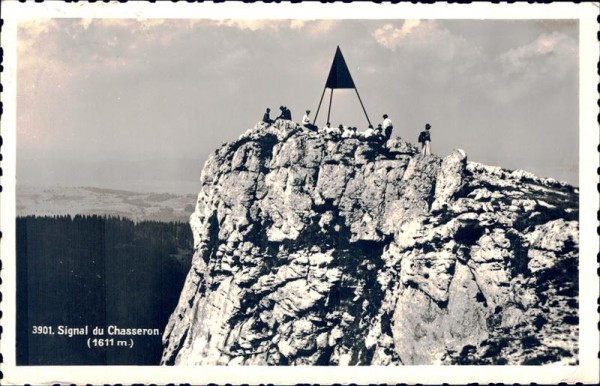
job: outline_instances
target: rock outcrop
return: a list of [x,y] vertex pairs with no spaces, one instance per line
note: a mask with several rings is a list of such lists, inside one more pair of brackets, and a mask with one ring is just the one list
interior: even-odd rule
[[464,151],[456,150],[444,158],[419,155],[413,146],[399,138],[385,142],[335,138],[307,131],[291,121],[278,121],[271,126],[259,125],[212,153],[201,174],[202,187],[191,222],[195,241],[195,255],[181,297],[164,333],[163,365],[364,365],[577,363],[578,307],[578,189],[550,179],[542,179],[522,171],[511,171],[469,162]]

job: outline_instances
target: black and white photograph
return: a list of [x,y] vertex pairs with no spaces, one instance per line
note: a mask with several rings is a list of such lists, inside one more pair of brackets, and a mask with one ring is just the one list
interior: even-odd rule
[[189,383],[408,382],[598,382],[597,276],[598,144],[596,4],[492,5],[328,4],[25,4],[3,1],[7,17],[0,36],[4,53],[2,137],[2,351],[6,384],[64,381],[68,383]]

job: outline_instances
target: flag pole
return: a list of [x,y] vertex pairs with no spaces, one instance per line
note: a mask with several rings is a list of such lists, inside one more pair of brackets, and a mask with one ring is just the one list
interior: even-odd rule
[[363,104],[357,89],[356,84],[354,88],[355,90],[362,108],[364,113],[365,113],[366,118],[370,126],[371,124],[371,123],[368,116],[365,108]]
[[330,100],[328,114],[327,122],[330,122],[330,116],[332,101],[333,90],[335,89],[331,88]]
[[321,104],[327,87],[325,86],[319,103],[318,108],[315,115],[313,122],[313,126],[316,122],[316,118],[317,119]]

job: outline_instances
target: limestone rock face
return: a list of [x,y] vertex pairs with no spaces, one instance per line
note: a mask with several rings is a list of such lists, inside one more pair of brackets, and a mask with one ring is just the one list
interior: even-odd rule
[[399,138],[385,142],[335,138],[309,132],[290,121],[278,121],[270,126],[259,124],[232,143],[225,144],[211,155],[201,174],[202,187],[190,222],[195,237],[195,255],[178,305],[165,329],[163,365],[369,365],[462,364],[512,364],[577,363],[578,305],[578,196],[576,188],[522,171],[514,171],[468,162],[465,152],[457,149],[445,158],[419,155],[413,146]]

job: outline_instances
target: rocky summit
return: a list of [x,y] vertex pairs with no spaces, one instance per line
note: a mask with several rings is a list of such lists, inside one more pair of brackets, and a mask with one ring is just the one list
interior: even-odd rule
[[260,124],[211,154],[201,174],[202,187],[190,221],[196,245],[193,261],[178,304],[164,332],[163,365],[340,365],[517,364],[578,363],[578,189],[552,179],[543,179],[521,170],[511,171],[467,161],[465,152],[457,149],[444,158],[419,154],[416,148],[399,138],[383,141],[333,137],[307,130],[293,122],[280,120],[271,125]]

